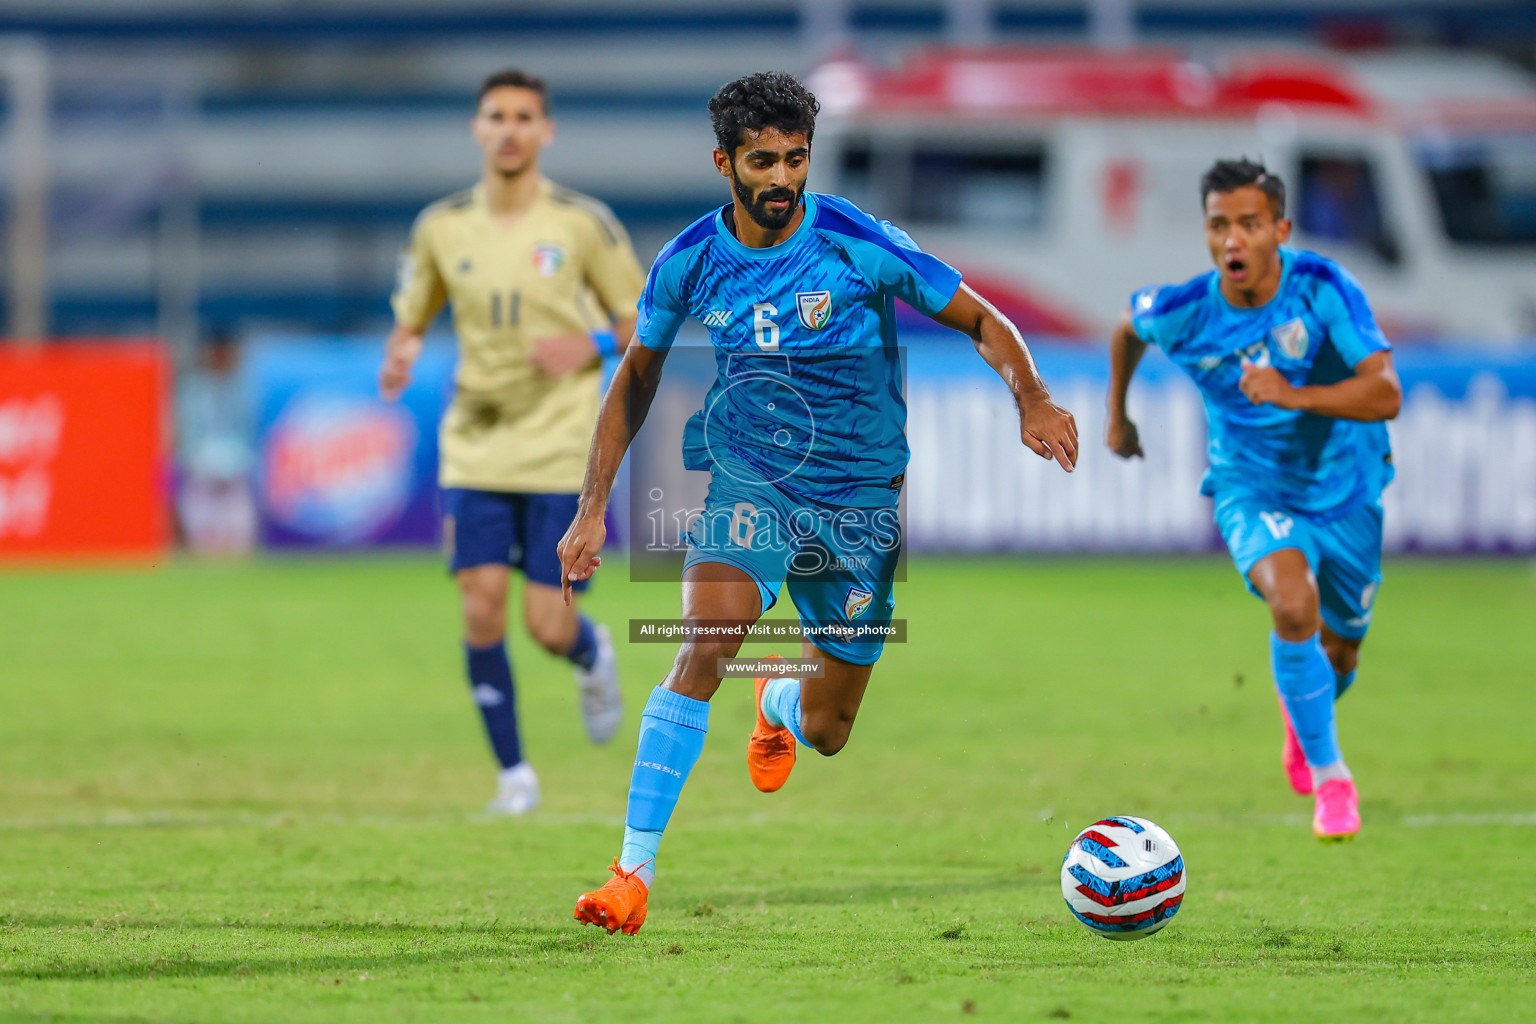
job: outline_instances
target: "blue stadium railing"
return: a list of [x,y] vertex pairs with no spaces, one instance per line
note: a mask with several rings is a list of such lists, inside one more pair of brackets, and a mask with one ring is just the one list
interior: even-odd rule
[[[36,33],[53,39],[192,40],[202,42],[307,44],[340,41],[415,41],[494,34],[636,35],[690,38],[727,33],[793,32],[801,28],[798,3],[724,5],[714,8],[653,3],[594,8],[520,10],[509,4],[428,13],[398,9],[307,10],[298,5],[279,10],[154,10],[133,14],[85,9],[0,11],[0,33]],[[1239,4],[1212,1],[1205,3],[1142,2],[1137,9],[1138,27],[1148,31],[1317,32],[1345,23],[1376,24],[1406,23],[1420,40],[1450,42],[1536,30],[1536,5],[1515,0],[1442,0],[1365,3],[1346,0],[1328,5],[1302,1]],[[944,30],[944,4],[936,0],[928,4],[866,2],[849,4],[851,27],[856,31],[935,33]],[[1015,0],[995,5],[995,23],[1001,31],[1084,32],[1088,27],[1087,3],[1038,4]]]

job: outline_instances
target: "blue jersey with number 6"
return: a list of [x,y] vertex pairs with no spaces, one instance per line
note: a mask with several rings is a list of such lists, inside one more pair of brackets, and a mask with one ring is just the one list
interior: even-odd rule
[[900,354],[896,347],[895,298],[930,316],[945,308],[960,286],[959,272],[919,249],[905,231],[873,218],[842,197],[807,192],[802,224],[783,242],[761,250],[741,243],[729,229],[730,205],[697,220],[664,247],[652,267],[639,306],[637,340],[648,349],[665,353],[688,318],[706,327],[716,354],[717,376],[701,410],[690,419],[684,434],[684,462],[689,469],[709,469],[723,459],[744,466],[792,495],[832,506],[867,508],[893,505],[908,458]]
[[1342,514],[1378,497],[1393,475],[1386,424],[1350,421],[1251,403],[1238,387],[1245,364],[1275,367],[1294,386],[1330,384],[1349,377],[1361,360],[1391,347],[1377,326],[1360,286],[1340,264],[1312,252],[1281,247],[1282,275],[1278,293],[1267,304],[1254,308],[1233,307],[1220,292],[1218,271],[1212,270],[1182,284],[1147,287],[1131,297],[1132,326],[1143,341],[1159,346],[1201,389],[1209,423],[1209,470],[1201,490],[1209,496],[1236,489],[1269,499],[1278,506],[1312,514]]

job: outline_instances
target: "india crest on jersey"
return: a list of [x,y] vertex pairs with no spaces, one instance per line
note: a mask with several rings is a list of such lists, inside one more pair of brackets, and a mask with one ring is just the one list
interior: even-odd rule
[[851,587],[846,597],[844,611],[847,619],[856,619],[864,613],[872,602],[873,594],[866,590],[856,587]]
[[1295,318],[1272,329],[1271,336],[1280,347],[1281,351],[1289,358],[1300,361],[1305,355],[1309,345],[1309,336],[1302,318]]
[[830,291],[823,290],[811,292],[796,292],[796,300],[799,320],[806,329],[819,331],[825,327],[829,321],[832,311]]
[[535,265],[543,277],[553,277],[564,261],[564,250],[555,244],[543,243],[533,247],[532,256]]

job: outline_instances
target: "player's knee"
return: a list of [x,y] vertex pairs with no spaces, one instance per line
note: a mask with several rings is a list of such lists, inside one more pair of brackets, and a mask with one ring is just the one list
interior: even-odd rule
[[1284,640],[1297,641],[1305,639],[1317,631],[1319,622],[1318,601],[1316,594],[1308,587],[1292,587],[1281,590],[1269,597],[1268,604],[1271,612],[1276,633]]
[[1331,664],[1335,672],[1340,675],[1346,675],[1356,670],[1359,656],[1358,645],[1342,639],[1325,635],[1324,640],[1324,646]]
[[492,595],[478,594],[466,594],[463,601],[464,623],[466,638],[472,646],[485,646],[499,641],[504,638],[506,618],[505,602]]
[[556,630],[544,626],[529,629],[531,637],[539,647],[548,653],[559,656],[565,654],[570,648],[572,638],[563,630]]
[[563,655],[570,649],[575,637],[575,623],[562,617],[552,616],[530,616],[525,617],[525,623],[531,638],[546,652],[556,655]]

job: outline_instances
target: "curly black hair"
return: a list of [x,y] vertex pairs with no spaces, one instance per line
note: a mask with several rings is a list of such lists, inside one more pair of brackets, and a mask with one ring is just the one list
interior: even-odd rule
[[793,76],[782,72],[762,72],[743,77],[721,87],[710,101],[708,107],[719,148],[732,156],[743,141],[743,131],[758,133],[769,127],[788,134],[805,133],[808,144],[812,138],[820,105],[816,97]]
[[1257,187],[1268,198],[1274,219],[1279,220],[1285,216],[1286,192],[1283,180],[1277,175],[1267,170],[1265,166],[1243,157],[1237,160],[1218,160],[1203,174],[1200,184],[1202,210],[1209,193],[1228,193],[1243,187]]

